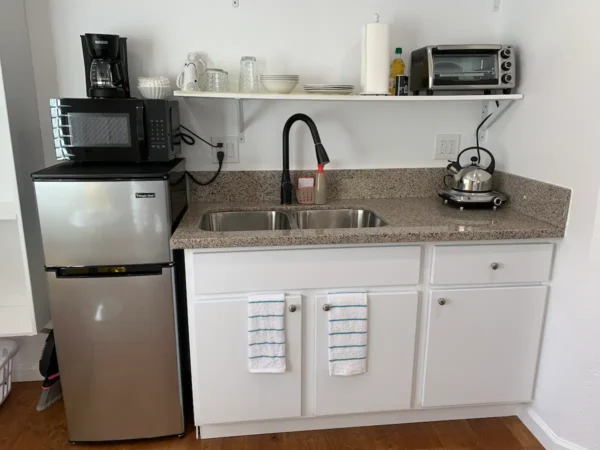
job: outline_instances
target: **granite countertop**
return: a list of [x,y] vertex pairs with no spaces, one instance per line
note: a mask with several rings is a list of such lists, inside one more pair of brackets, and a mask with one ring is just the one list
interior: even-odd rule
[[[439,241],[463,241],[550,238],[560,238],[564,236],[564,229],[531,217],[508,207],[497,210],[462,210],[445,204],[438,198],[412,198],[344,200],[330,201],[327,205],[295,206],[282,206],[275,202],[213,203],[192,203],[182,221],[171,238],[171,248],[176,249],[254,247],[336,244],[370,244]],[[206,212],[241,210],[279,210],[357,208],[371,209],[389,224],[379,228],[260,231],[230,232],[216,232],[204,231],[199,228],[200,218]]]

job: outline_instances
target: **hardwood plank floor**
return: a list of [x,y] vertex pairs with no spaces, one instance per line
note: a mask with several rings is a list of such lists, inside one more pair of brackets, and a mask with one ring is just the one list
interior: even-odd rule
[[507,450],[543,450],[542,446],[516,417],[466,420],[327,430],[214,439],[196,441],[192,426],[184,439],[175,438],[106,445],[89,445],[73,446],[68,442],[66,421],[62,401],[39,414],[35,409],[40,393],[40,383],[14,383],[12,392],[0,409],[0,450],[62,450],[80,448],[95,450],[292,450]]

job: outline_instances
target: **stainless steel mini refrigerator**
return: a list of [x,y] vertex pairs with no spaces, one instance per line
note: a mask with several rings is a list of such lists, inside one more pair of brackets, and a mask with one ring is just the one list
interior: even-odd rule
[[184,160],[178,159],[165,163],[143,163],[126,165],[63,163],[32,174],[34,182],[41,225],[54,331],[70,441],[75,442],[108,441],[147,438],[180,434],[184,432],[174,279],[174,264],[169,241],[174,227],[187,208]]

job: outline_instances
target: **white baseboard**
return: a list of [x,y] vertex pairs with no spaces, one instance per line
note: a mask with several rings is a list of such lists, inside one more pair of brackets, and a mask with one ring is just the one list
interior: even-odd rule
[[587,449],[574,443],[568,441],[559,437],[537,413],[530,407],[523,407],[518,414],[519,418],[538,440],[543,445],[546,450],[587,450]]
[[264,421],[227,424],[204,425],[197,427],[197,437],[204,439],[237,436],[313,430],[329,429],[381,425],[463,419],[470,418],[502,417],[515,415],[521,410],[521,405],[508,404],[504,405],[460,407],[437,409],[428,409],[393,412],[371,413],[338,416],[310,417]]

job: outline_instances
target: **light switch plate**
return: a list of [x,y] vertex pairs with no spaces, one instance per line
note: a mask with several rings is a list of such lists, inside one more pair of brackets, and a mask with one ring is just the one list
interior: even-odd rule
[[499,12],[501,9],[502,0],[493,0],[493,12]]
[[219,143],[223,143],[223,148],[211,148],[212,152],[212,161],[214,164],[218,164],[217,152],[221,150],[225,152],[224,164],[239,163],[239,140],[237,136],[226,136],[222,137],[212,137],[210,142],[214,145]]
[[436,137],[436,142],[434,160],[455,160],[459,152],[461,135],[459,134],[438,134]]

